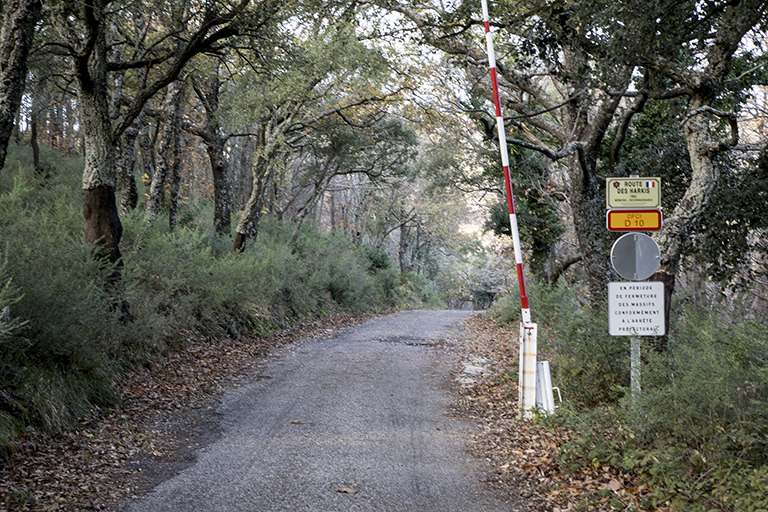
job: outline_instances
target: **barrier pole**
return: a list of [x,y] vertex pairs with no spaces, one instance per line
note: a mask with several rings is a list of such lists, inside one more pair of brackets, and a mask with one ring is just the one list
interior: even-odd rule
[[511,183],[505,125],[503,119],[498,88],[494,45],[490,28],[489,13],[487,0],[481,0],[491,80],[492,84],[500,152],[502,163],[515,257],[520,294],[522,319],[520,327],[520,336],[519,411],[523,417],[530,418],[535,407],[536,367],[536,347],[537,325],[531,322],[529,303],[525,287],[522,256],[514,199]]

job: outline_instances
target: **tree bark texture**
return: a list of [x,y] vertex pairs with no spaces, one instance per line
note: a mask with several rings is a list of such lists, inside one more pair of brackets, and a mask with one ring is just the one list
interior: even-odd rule
[[136,161],[136,143],[139,133],[139,127],[142,116],[140,116],[135,123],[126,130],[121,138],[118,150],[119,155],[117,170],[121,185],[120,211],[123,215],[134,210],[138,204],[138,191],[134,172]]
[[408,254],[408,239],[410,231],[408,224],[404,222],[399,226],[399,236],[398,253],[399,265],[401,274],[407,273],[410,269],[407,256]]
[[276,122],[274,117],[259,124],[255,140],[257,148],[252,169],[252,191],[250,197],[245,206],[241,217],[236,228],[236,235],[233,249],[235,252],[244,250],[246,238],[255,239],[258,234],[259,226],[266,195],[277,167],[276,160],[279,156],[285,142],[285,133],[292,124],[301,106],[297,104],[287,108],[283,116]]
[[[169,225],[170,231],[178,227],[181,198],[181,183],[182,179],[181,166],[182,161],[181,154],[182,132],[181,125],[174,133],[174,137],[172,151],[172,164],[170,172],[169,203]],[[179,121],[181,117],[181,112],[179,112]]]
[[40,161],[40,152],[38,136],[38,123],[37,116],[33,113],[30,119],[30,145],[32,149],[33,155],[33,165],[36,171],[40,171],[41,164]]
[[245,206],[241,217],[236,228],[236,232],[233,247],[233,252],[242,252],[245,248],[246,241],[249,239],[255,240],[258,234],[261,216],[264,203],[264,197],[266,193],[271,176],[270,167],[266,159],[260,155],[254,165],[252,176],[253,185],[251,195]]
[[180,82],[174,82],[168,86],[163,107],[164,119],[159,147],[159,162],[152,180],[148,196],[145,217],[146,222],[152,223],[162,211],[164,207],[166,177],[169,169],[173,165],[172,155],[175,137],[175,133],[180,130],[181,114],[181,103],[183,91]]
[[189,131],[202,138],[205,144],[212,171],[214,198],[214,227],[217,233],[229,235],[231,227],[231,200],[228,174],[229,170],[229,162],[225,155],[226,137],[220,134],[221,130],[217,118],[219,106],[219,94],[222,84],[217,76],[206,82],[194,81],[194,87],[195,93],[204,107],[205,113],[202,127],[190,127]]
[[75,72],[77,79],[80,116],[83,129],[85,156],[85,164],[82,182],[86,197],[84,210],[86,241],[98,247],[98,253],[113,262],[118,262],[120,257],[119,244],[122,233],[122,227],[118,214],[114,196],[116,185],[115,146],[111,129],[107,91],[106,52],[106,42],[104,33],[97,25],[87,36],[93,50],[75,58]]
[[83,212],[86,220],[85,238],[87,243],[95,245],[100,248],[97,254],[100,258],[105,258],[114,264],[120,260],[119,242],[122,236],[123,229],[117,211],[115,200],[115,192],[113,188],[105,186],[100,186],[85,190],[85,200]]
[[213,146],[207,145],[207,150],[211,161],[214,193],[214,226],[217,233],[224,234],[229,234],[231,227],[231,204],[229,190],[228,169],[229,165],[224,153],[224,143]]
[[139,137],[140,158],[141,168],[141,178],[147,187],[151,186],[151,181],[153,180],[155,171],[155,159],[154,152],[159,130],[157,126],[147,123],[143,127]]
[[9,142],[12,135],[20,105],[26,81],[28,56],[32,44],[35,26],[40,17],[42,2],[38,0],[12,0],[3,2],[3,24],[0,33],[0,170],[4,167]]

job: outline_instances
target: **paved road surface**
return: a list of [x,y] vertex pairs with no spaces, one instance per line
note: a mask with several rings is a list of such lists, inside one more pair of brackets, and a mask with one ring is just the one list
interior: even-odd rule
[[201,450],[196,463],[154,489],[144,499],[125,508],[132,512],[201,511],[324,511],[461,512],[518,510],[505,498],[481,483],[485,464],[466,453],[472,425],[448,414],[452,398],[450,372],[456,369],[451,356],[430,346],[456,336],[456,324],[468,314],[461,311],[407,312],[376,319],[323,340],[306,341],[286,348],[260,369],[260,379],[225,395],[220,406],[223,434],[219,440]]

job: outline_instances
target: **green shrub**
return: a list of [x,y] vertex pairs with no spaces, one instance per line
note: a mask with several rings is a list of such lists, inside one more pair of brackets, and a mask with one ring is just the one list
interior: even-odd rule
[[17,178],[13,189],[0,195],[0,223],[3,227],[2,257],[4,262],[0,279],[4,285],[0,307],[3,317],[0,344],[0,397],[0,442],[5,442],[23,425],[34,424],[52,432],[61,429],[95,405],[113,404],[117,400],[111,384],[124,337],[111,301],[103,285],[112,269],[93,259],[91,248],[82,241],[82,214],[65,198],[48,189],[42,195],[38,185]]
[[369,265],[369,271],[373,273],[389,270],[392,266],[391,257],[383,249],[366,245],[363,249]]
[[[749,320],[735,322],[715,310],[691,310],[675,324],[675,330],[670,334],[667,352],[660,355],[646,348],[647,364],[643,365],[641,381],[643,390],[635,407],[629,409],[639,438],[646,441],[665,438],[694,450],[707,460],[717,464],[726,459],[739,459],[758,466],[768,464],[768,328],[765,324]],[[748,318],[747,311],[736,311],[734,318]]]
[[[532,281],[525,287],[530,300],[533,320],[538,324],[537,339],[539,360],[550,359],[553,384],[561,389],[562,394],[569,400],[585,405],[615,401],[623,395],[623,388],[629,384],[629,340],[624,337],[609,336],[607,312],[593,310],[579,303],[575,295],[575,290],[563,284],[551,288]],[[491,313],[502,323],[519,323],[521,318],[519,297],[510,295],[501,298],[491,307]]]
[[424,275],[410,272],[405,274],[400,274],[400,280],[402,284],[399,289],[401,292],[400,301],[397,305],[402,308],[429,308],[442,309],[446,306],[437,294],[433,285]]
[[296,242],[296,252],[308,268],[315,286],[321,286],[339,306],[351,309],[364,310],[380,304],[381,297],[377,296],[374,276],[369,273],[370,261],[365,252],[344,235],[336,234],[327,234],[305,227]]
[[12,371],[24,357],[24,353],[28,346],[24,341],[17,339],[17,332],[25,324],[11,314],[11,307],[19,301],[19,291],[12,284],[12,279],[7,276],[6,261],[1,261],[0,266],[0,452],[4,446],[8,446],[22,431],[24,425],[18,418],[23,415],[24,405],[20,402],[18,397],[3,389]]
[[[665,354],[654,351],[649,340],[644,338],[643,361],[640,374],[641,392],[634,397],[627,394],[618,402],[609,402],[598,407],[585,408],[567,404],[543,421],[570,428],[574,434],[562,451],[561,458],[566,468],[573,470],[600,464],[609,464],[636,475],[651,488],[643,505],[648,509],[670,505],[686,512],[768,510],[768,328],[762,319],[754,319],[753,313],[737,306],[721,304],[711,309],[688,308],[674,323]],[[580,351],[581,343],[571,337],[570,342]]]

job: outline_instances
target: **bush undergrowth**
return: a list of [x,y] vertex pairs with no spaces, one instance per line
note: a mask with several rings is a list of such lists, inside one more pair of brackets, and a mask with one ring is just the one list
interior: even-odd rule
[[[643,504],[649,510],[670,506],[679,511],[768,511],[768,328],[765,320],[734,301],[703,307],[686,306],[674,321],[665,353],[654,351],[651,338],[643,338],[640,378],[641,392],[633,397],[629,391],[629,337],[609,337],[606,314],[581,307],[568,287],[545,288],[532,284],[530,296],[536,310],[540,359],[550,359],[554,386],[559,386],[568,402],[554,414],[544,418],[545,424],[568,427],[574,434],[561,453],[563,468],[572,471],[606,463],[636,476],[651,489]],[[498,304],[493,312],[500,321],[519,322],[519,305],[511,298]]]
[[122,323],[114,305],[114,290],[104,287],[113,268],[94,259],[92,249],[84,242],[81,181],[82,158],[62,158],[51,153],[41,174],[31,167],[27,153],[12,147],[0,180],[0,401],[0,455],[7,454],[20,434],[34,428],[56,433],[97,408],[115,406],[119,400],[117,384],[122,373],[138,365],[149,365],[170,350],[183,350],[188,333],[214,341],[226,336],[263,335],[306,321],[337,313],[363,314],[394,309],[441,305],[423,276],[398,274],[384,252],[361,246],[343,236],[323,233],[305,225],[296,237],[294,225],[265,217],[258,237],[241,254],[231,254],[232,238],[212,233],[209,221],[195,219],[188,211],[186,224],[171,232],[162,218],[152,225],[144,223],[142,208],[122,218],[124,232],[121,248],[124,262],[120,295],[129,302],[134,322]]

